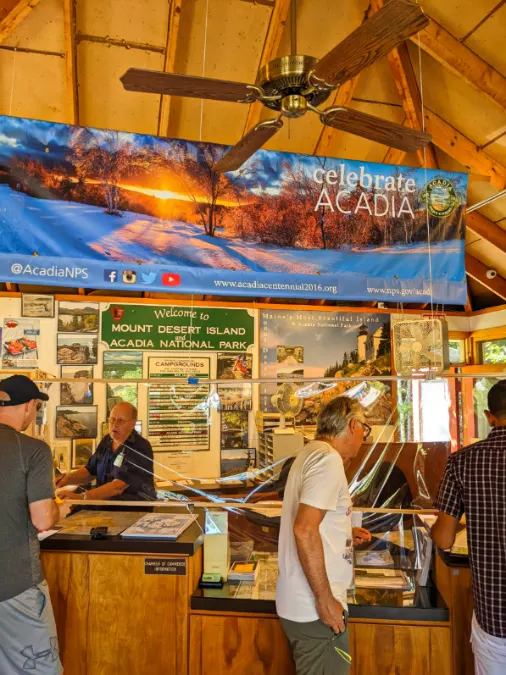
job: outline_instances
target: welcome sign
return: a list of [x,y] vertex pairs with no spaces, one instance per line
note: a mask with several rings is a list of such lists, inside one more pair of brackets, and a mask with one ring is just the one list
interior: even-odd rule
[[113,304],[102,312],[101,329],[101,340],[106,343],[109,350],[204,351],[221,351],[244,352],[254,343],[254,318],[251,310],[239,309],[204,308],[191,308],[176,306],[160,306],[125,304]]
[[468,176],[464,174],[259,150],[239,171],[220,175],[212,169],[228,148],[222,146],[0,116],[0,225],[2,233],[0,280],[14,282],[125,290],[167,291],[184,293],[368,300],[412,301],[466,304],[464,256],[464,215]]

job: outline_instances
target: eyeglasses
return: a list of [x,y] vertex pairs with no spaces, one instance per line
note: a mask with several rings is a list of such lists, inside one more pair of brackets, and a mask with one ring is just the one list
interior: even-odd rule
[[132,421],[133,420],[127,420],[120,418],[115,418],[111,417],[108,419],[108,423],[113,425],[115,423],[120,425],[125,424]]
[[362,426],[364,431],[363,432],[363,439],[366,440],[370,435],[372,431],[371,427],[367,424],[357,419],[357,420]]

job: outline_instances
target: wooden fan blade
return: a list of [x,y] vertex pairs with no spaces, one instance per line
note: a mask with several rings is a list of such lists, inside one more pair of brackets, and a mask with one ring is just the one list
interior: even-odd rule
[[259,97],[247,84],[235,82],[170,73],[141,69],[131,68],[120,78],[125,90],[132,91],[178,96],[234,102],[253,102]]
[[283,123],[279,118],[262,122],[257,125],[249,132],[227,153],[214,165],[213,170],[219,173],[234,171],[238,169],[278,131],[282,128]]
[[406,0],[390,0],[382,9],[377,12],[354,31],[318,62],[313,71],[313,83],[323,82],[331,86],[344,83],[352,78],[411,36],[428,25],[429,20],[420,7]]
[[341,107],[337,108],[331,108],[323,112],[321,119],[324,124],[371,140],[392,147],[408,152],[412,152],[424,147],[431,141],[431,135],[422,131],[411,129],[371,115],[347,108]]

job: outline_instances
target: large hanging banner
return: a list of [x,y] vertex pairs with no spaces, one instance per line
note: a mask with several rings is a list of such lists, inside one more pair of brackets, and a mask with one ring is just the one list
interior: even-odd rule
[[167,291],[184,293],[421,302],[463,304],[467,301],[464,262],[464,211],[467,188],[466,174],[259,150],[239,171],[218,176],[212,169],[227,149],[223,146],[0,116],[0,281],[124,290]]

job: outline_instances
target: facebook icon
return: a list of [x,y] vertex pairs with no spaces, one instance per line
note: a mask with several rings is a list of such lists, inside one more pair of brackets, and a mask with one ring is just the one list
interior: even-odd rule
[[104,270],[104,280],[113,283],[117,280],[118,274],[116,270],[106,270],[108,269]]

